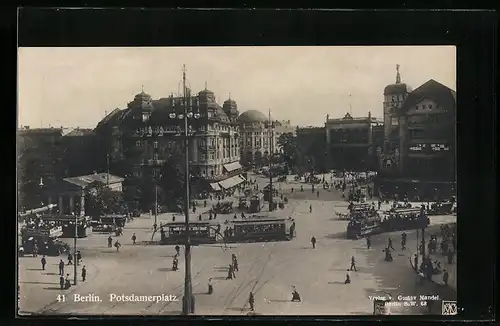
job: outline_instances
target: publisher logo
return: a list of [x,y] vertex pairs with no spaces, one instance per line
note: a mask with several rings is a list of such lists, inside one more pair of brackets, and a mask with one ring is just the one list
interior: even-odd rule
[[442,301],[442,315],[457,315],[457,305],[456,301]]

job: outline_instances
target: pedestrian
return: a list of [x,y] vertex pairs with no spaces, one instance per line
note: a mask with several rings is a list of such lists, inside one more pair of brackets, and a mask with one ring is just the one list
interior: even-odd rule
[[447,253],[448,263],[449,264],[453,264],[453,257],[454,255],[452,250],[450,248]]
[[192,210],[194,215],[196,212],[196,206],[193,205],[193,209]]
[[59,266],[59,274],[63,276],[64,276],[64,265],[65,265],[62,259],[60,259]]
[[393,246],[392,245],[392,240],[390,237],[388,240],[388,244],[387,248],[389,248],[393,250],[394,250]]
[[114,245],[116,249],[117,252],[119,252],[119,247],[120,249],[121,245],[118,240],[117,240]]
[[59,281],[60,285],[60,289],[63,290],[64,290],[65,282],[64,276],[60,275],[60,279]]
[[179,245],[176,245],[175,247],[176,255],[179,255],[180,249]]
[[111,236],[109,236],[108,239],[108,248],[111,248],[112,246],[112,242],[113,240]]
[[227,281],[227,279],[231,279],[231,281],[234,277],[235,279],[235,273],[234,271],[232,263],[231,265],[230,263],[228,271],[228,275],[226,279]]
[[131,239],[133,243],[134,246],[136,244],[136,240],[137,238],[135,233],[133,233],[133,235]]
[[366,241],[367,249],[370,249],[371,247],[371,240],[369,236],[366,238]]
[[209,278],[208,283],[208,290],[207,294],[210,295],[213,293],[212,278]]
[[32,253],[33,253],[33,257],[37,257],[38,255],[38,244],[35,242],[33,246]]
[[444,285],[448,285],[449,275],[448,271],[445,269],[444,268],[443,277],[443,281]]
[[69,274],[66,274],[66,278],[65,280],[64,287],[65,289],[69,289],[71,286],[71,284],[69,278]]
[[351,258],[351,262],[350,269],[352,272],[353,268],[355,272],[357,271],[355,261],[355,257],[353,256]]
[[239,271],[238,264],[238,260],[237,262],[236,256],[233,261],[233,267],[234,271]]
[[406,250],[406,244],[407,236],[405,232],[403,232],[401,236],[401,246],[402,250]]
[[310,213],[312,213],[312,205],[310,205],[309,208]]
[[347,270],[346,277],[344,284],[350,284],[351,282],[349,272],[349,270]]
[[311,239],[311,244],[312,242],[313,249],[315,249],[316,243],[316,238],[313,236]]
[[250,310],[253,311],[255,311],[254,302],[255,299],[254,298],[253,292],[250,292],[250,293],[249,297],[248,302],[250,306]]
[[319,194],[320,194],[318,190],[317,192],[317,198],[319,198]]
[[68,253],[68,265],[72,265],[73,263],[72,264],[73,257],[71,253]]
[[42,270],[45,270],[46,260],[45,255],[41,258]]
[[294,302],[301,302],[301,299],[299,294],[296,290],[295,286],[292,286],[292,297],[291,301]]
[[81,274],[82,278],[82,280],[84,283],[86,279],[87,271],[85,265],[82,268]]

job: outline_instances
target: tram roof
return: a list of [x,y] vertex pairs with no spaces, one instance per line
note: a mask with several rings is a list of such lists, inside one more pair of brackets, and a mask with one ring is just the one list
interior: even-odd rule
[[[164,224],[159,225],[161,226],[166,227],[172,227],[185,226],[185,222],[168,222]],[[204,221],[189,221],[189,225],[204,226],[212,225],[213,223],[208,222]]]
[[389,213],[407,213],[420,212],[421,208],[415,207],[413,208],[398,208],[392,211],[389,211]]
[[237,225],[238,224],[256,224],[265,223],[280,222],[284,222],[288,219],[280,218],[267,218],[263,219],[257,218],[259,219],[255,219],[241,220],[233,221],[232,223]]
[[79,221],[82,220],[88,219],[90,217],[88,216],[83,216],[65,215],[43,215],[39,218],[45,221],[74,221],[75,219]]

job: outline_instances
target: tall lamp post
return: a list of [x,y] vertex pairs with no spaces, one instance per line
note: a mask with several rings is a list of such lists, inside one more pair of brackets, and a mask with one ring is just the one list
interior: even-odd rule
[[199,119],[201,116],[199,112],[199,102],[197,98],[194,104],[190,93],[186,87],[186,68],[183,64],[183,77],[182,81],[183,85],[183,91],[181,103],[181,113],[176,113],[174,100],[171,96],[171,103],[174,108],[173,112],[169,114],[169,118],[184,121],[184,128],[183,132],[185,152],[185,199],[184,203],[185,223],[185,274],[184,295],[182,301],[182,311],[183,315],[193,314],[195,309],[194,297],[192,291],[191,260],[191,244],[189,218],[189,201],[190,197],[189,188],[189,137],[193,132],[192,127],[188,125],[188,120],[193,119]]
[[271,120],[271,111],[269,108],[268,115],[268,120],[266,128],[268,129],[269,143],[269,153],[268,157],[269,173],[269,183],[270,187],[269,192],[269,211],[274,211],[273,194],[274,196],[273,187],[272,163],[272,158],[274,153],[273,144],[273,132],[274,124]]

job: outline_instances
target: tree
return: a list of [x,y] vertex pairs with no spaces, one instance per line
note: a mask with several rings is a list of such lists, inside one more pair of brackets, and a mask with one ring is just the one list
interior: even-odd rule
[[121,214],[126,214],[126,209],[122,192],[114,191],[105,185],[96,182],[92,184],[87,187],[86,192],[86,212],[88,216],[95,217],[99,217],[104,215]]
[[165,201],[165,205],[171,210],[177,210],[179,206],[183,206],[183,202],[185,190],[185,176],[184,155],[172,155],[165,163],[160,170],[160,175],[159,186],[161,187]]
[[296,166],[298,160],[299,154],[298,148],[297,141],[296,137],[291,133],[284,133],[279,136],[277,143],[278,143],[278,147],[281,151],[284,163],[289,167]]

